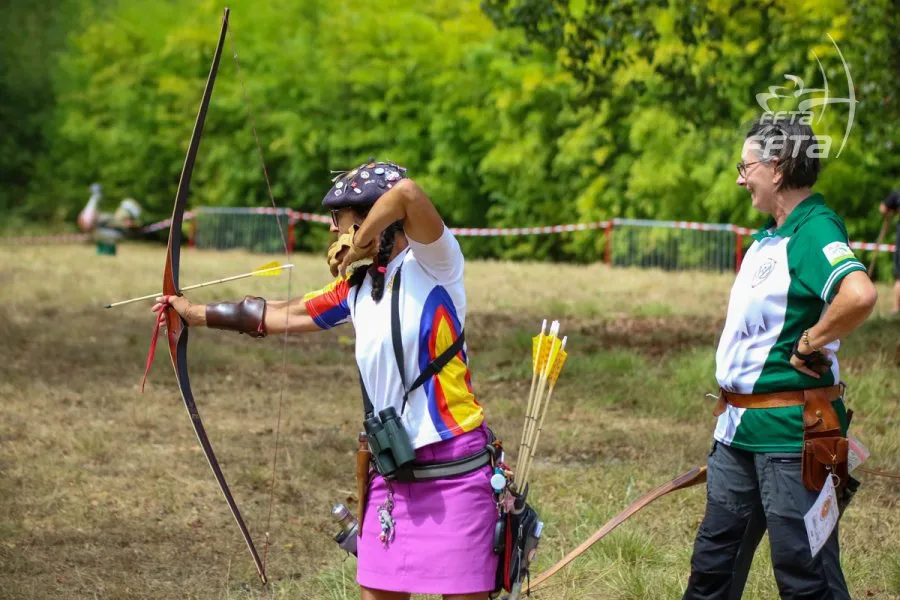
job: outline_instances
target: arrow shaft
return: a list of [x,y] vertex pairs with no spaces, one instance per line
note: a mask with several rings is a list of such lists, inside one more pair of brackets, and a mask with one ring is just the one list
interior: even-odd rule
[[[237,280],[253,276],[263,275],[269,272],[293,268],[294,264],[287,264],[237,275],[197,284],[182,288],[181,291],[186,291]],[[120,301],[106,305],[105,308],[111,308],[149,299],[154,299],[162,294],[162,292],[159,292],[143,296],[126,300]]]

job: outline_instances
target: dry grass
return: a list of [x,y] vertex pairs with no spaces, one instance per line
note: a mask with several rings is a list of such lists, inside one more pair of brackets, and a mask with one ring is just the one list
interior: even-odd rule
[[[146,303],[104,312],[104,302],[153,291],[159,286],[164,251],[156,246],[124,245],[116,259],[96,256],[90,247],[0,248],[0,463],[0,598],[242,598],[262,596],[249,557],[194,438],[165,356],[159,356],[144,395],[137,390],[153,322]],[[470,322],[468,328],[475,385],[494,429],[511,440],[518,438],[531,339],[544,315],[563,320],[572,353],[554,400],[534,477],[537,501],[547,525],[538,570],[548,566],[644,491],[705,460],[713,425],[701,396],[712,387],[712,355],[731,280],[728,275],[682,274],[545,264],[472,263],[469,267]],[[360,410],[349,330],[293,338],[288,348],[277,487],[269,537],[272,598],[356,598],[353,558],[346,561],[330,538],[329,510],[334,501],[353,501],[353,454]],[[275,423],[283,379],[281,344],[275,339],[258,342],[220,331],[191,332],[190,370],[197,403],[231,487],[259,546],[264,543]],[[535,594],[539,599],[678,598],[686,579],[693,535],[704,506],[700,488],[671,495],[631,520]],[[900,379],[893,363],[900,322],[877,319],[849,340],[842,354],[857,419],[854,432],[874,450],[872,463],[900,471]],[[899,483],[868,477],[842,524],[844,564],[854,597],[900,598]],[[185,252],[182,285],[244,271],[272,259],[241,253]],[[195,293],[193,300],[233,299],[247,293],[283,298],[287,278],[256,278]],[[321,257],[296,256],[292,295],[323,284],[326,275]],[[745,597],[759,599],[777,596],[763,543]],[[886,287],[878,311],[887,311]]]

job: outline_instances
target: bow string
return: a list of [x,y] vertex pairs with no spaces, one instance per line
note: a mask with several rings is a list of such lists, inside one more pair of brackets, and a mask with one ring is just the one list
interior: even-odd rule
[[[192,393],[187,365],[188,325],[172,306],[165,306],[158,322],[164,322],[170,354],[180,392],[198,440],[250,553],[261,581],[265,586],[268,580],[266,571],[275,486],[279,435],[284,393],[284,381],[280,392],[272,465],[272,477],[263,557],[261,558],[217,460],[203,424]],[[179,280],[183,217],[188,197],[193,170],[226,37],[230,34],[234,58],[244,97],[248,110],[270,201],[273,207],[285,254],[290,258],[290,252],[267,172],[251,104],[241,75],[233,35],[229,30],[229,9],[225,7],[220,33],[180,178],[171,220],[163,282],[163,295],[181,295]],[[287,379],[286,358],[289,312],[285,310],[285,328],[283,350],[283,379]],[[288,276],[288,303],[291,297],[291,269]]]

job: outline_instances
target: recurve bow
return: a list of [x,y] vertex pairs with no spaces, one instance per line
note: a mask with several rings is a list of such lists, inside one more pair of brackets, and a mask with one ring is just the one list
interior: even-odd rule
[[[251,554],[259,576],[264,585],[267,581],[265,568],[227,483],[206,433],[191,390],[187,364],[188,330],[187,323],[170,305],[163,309],[170,355],[181,395],[197,437],[227,503]],[[177,191],[168,240],[167,255],[163,279],[163,295],[180,295],[179,282],[180,254],[182,238],[182,222],[189,191],[192,173],[208,108],[228,28],[229,11],[225,8],[220,34],[185,160]]]

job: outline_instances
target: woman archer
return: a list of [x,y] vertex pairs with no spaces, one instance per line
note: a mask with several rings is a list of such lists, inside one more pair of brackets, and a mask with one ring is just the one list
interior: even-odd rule
[[[331,248],[330,263],[336,279],[326,287],[296,300],[273,302],[249,296],[240,302],[199,305],[177,296],[162,296],[152,310],[159,312],[168,303],[193,327],[203,326],[238,331],[255,337],[326,330],[351,321],[356,331],[355,357],[359,370],[370,442],[374,431],[398,422],[416,469],[400,466],[392,473],[390,464],[374,461],[375,474],[370,479],[358,547],[357,580],[362,589],[362,600],[402,600],[414,593],[443,595],[446,600],[485,600],[494,588],[498,559],[491,546],[497,515],[496,498],[490,484],[491,462],[485,457],[490,438],[482,409],[472,390],[463,335],[467,304],[463,279],[464,259],[460,246],[423,190],[406,176],[406,170],[393,163],[369,162],[338,178],[322,202],[332,212],[332,230],[347,244]],[[373,264],[353,270],[351,265],[370,257]],[[393,455],[400,464],[405,449],[396,447]]]

